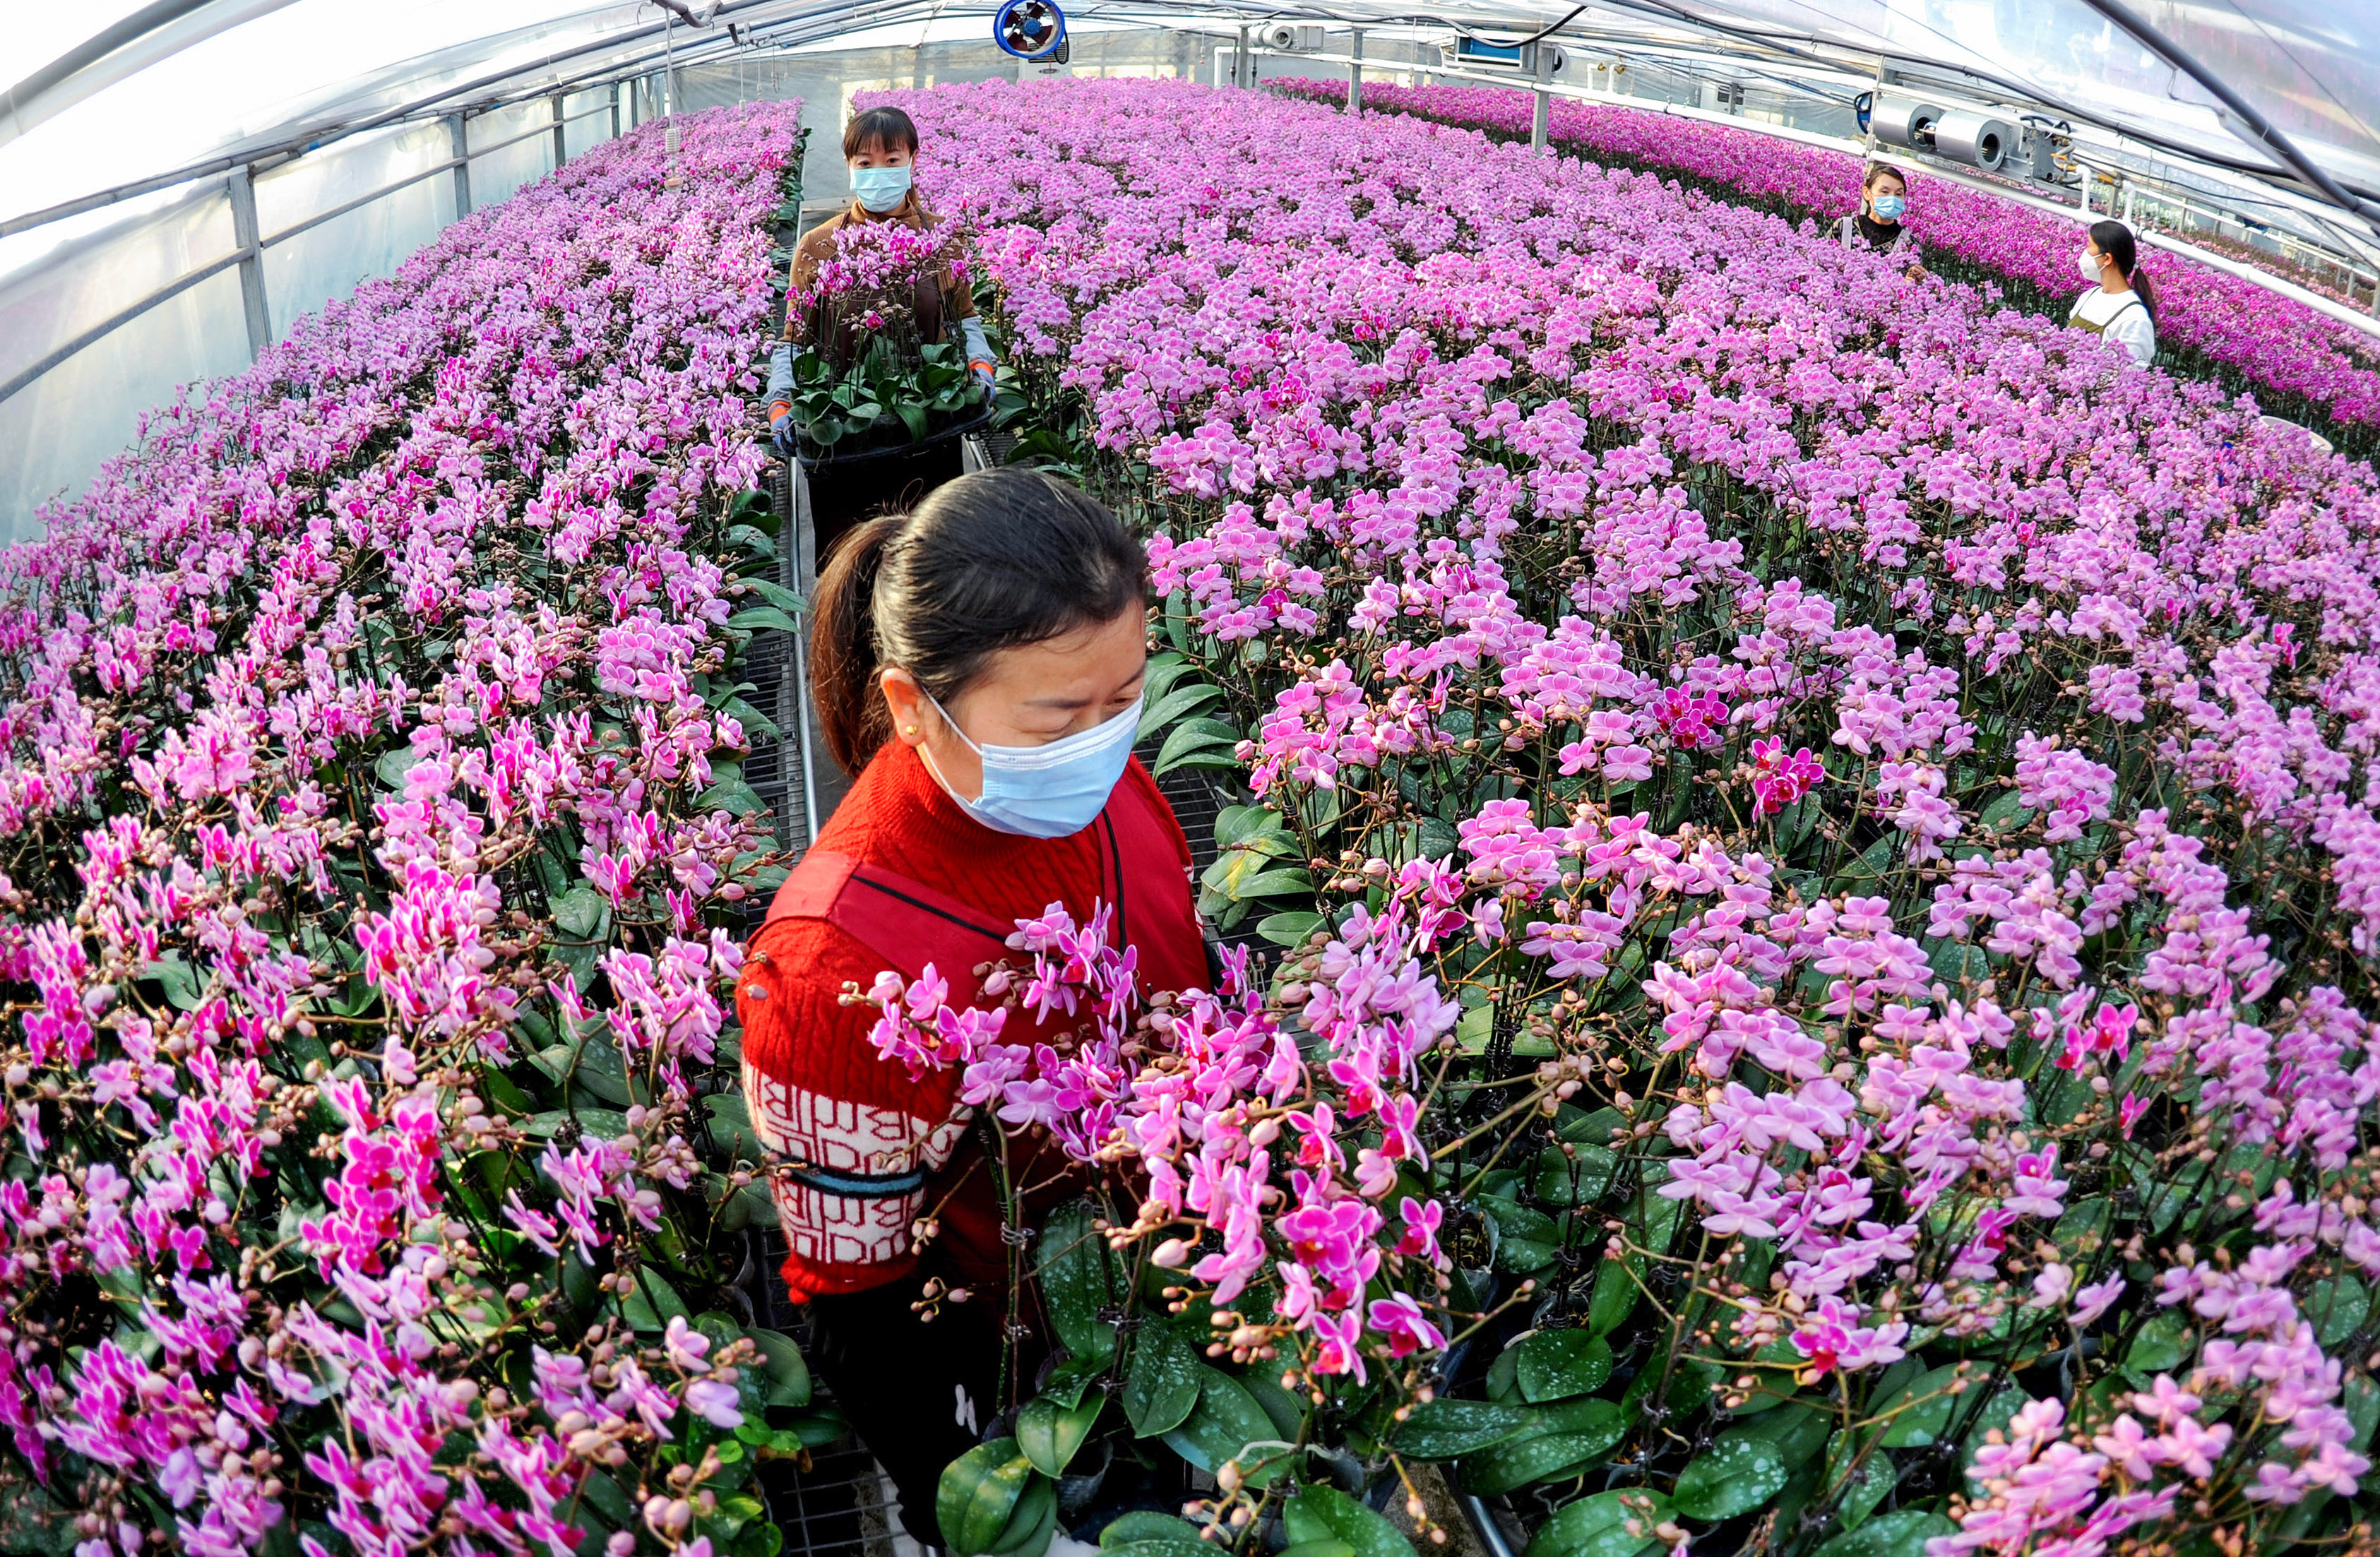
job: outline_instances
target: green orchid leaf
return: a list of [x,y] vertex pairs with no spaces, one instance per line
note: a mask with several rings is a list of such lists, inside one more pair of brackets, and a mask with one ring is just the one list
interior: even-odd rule
[[1783,1489],[1790,1474],[1778,1444],[1751,1437],[1725,1437],[1687,1465],[1680,1475],[1670,1496],[1679,1511],[1693,1518],[1716,1522],[1755,1510]]

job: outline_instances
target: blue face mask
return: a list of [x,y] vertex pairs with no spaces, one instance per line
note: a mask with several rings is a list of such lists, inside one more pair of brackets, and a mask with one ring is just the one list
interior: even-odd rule
[[912,170],[909,166],[853,168],[848,171],[854,195],[870,213],[888,213],[901,205],[912,188]]
[[1883,223],[1897,223],[1906,212],[1906,201],[1902,196],[1881,195],[1873,198],[1872,206],[1876,219]]
[[934,768],[923,747],[918,749],[939,784],[972,819],[997,832],[1048,840],[1068,836],[1089,825],[1102,810],[1129,762],[1145,699],[1136,698],[1131,706],[1103,723],[1054,742],[1036,747],[977,746],[937,702],[932,703],[951,729],[982,760],[983,793],[973,802],[957,794]]

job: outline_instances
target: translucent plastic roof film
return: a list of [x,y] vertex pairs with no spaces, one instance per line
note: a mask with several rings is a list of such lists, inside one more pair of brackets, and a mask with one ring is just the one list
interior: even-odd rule
[[[507,80],[569,79],[661,45],[663,11],[651,0],[589,6],[579,0],[152,0],[61,5],[55,0],[0,0],[0,36],[10,40],[0,75],[20,87],[0,109],[0,218],[36,210],[236,150],[315,130],[326,133],[436,95]],[[1879,55],[1904,87],[1929,81],[2040,105],[2132,135],[2168,152],[2301,182],[2207,91],[2088,0],[1601,0],[1576,12],[1558,0],[1417,6],[1381,0],[1268,6],[1242,0],[1191,6],[1088,0],[1075,13],[1189,26],[1269,18],[1455,25],[1507,36],[1561,21],[1565,39],[1691,38],[1753,61],[1841,77],[1875,69]],[[2353,198],[2380,199],[2380,6],[2359,0],[2129,0],[2120,7],[2211,73]],[[894,0],[862,6],[795,0],[710,0],[711,26],[670,30],[677,47],[711,53],[727,44],[726,23],[782,43],[954,12],[945,0]]]
[[[339,0],[212,0],[161,30],[178,41],[204,18],[246,18],[188,42],[119,79],[111,62],[8,103],[0,129],[0,215],[15,215],[173,170],[223,151],[271,143],[310,130],[329,131],[488,78],[600,67],[607,42],[623,48],[660,43],[661,11],[633,3],[589,7],[571,0],[411,0],[393,6]],[[0,13],[30,8],[24,0],[0,0]]]
[[[1810,33],[1864,52],[1880,48],[1897,65],[1932,65],[1992,79],[2119,128],[2173,138],[2209,154],[2268,163],[2228,128],[2216,97],[2082,0],[1728,0],[1724,6],[1695,6],[1704,15],[1729,13],[1767,30]],[[2240,96],[2331,176],[2370,186],[2380,176],[2380,6],[2313,0],[2143,0],[2129,8]]]
[[[1631,39],[1697,43],[1773,72],[1825,77],[1859,91],[1882,61],[1893,90],[1908,93],[1934,82],[1939,90],[2039,106],[2076,121],[2120,131],[2171,154],[2200,157],[2243,173],[2296,176],[2211,92],[2088,0],[1599,0],[1577,9],[1555,0],[1500,6],[1439,6],[1424,15],[1406,4],[1354,2],[1286,8],[1283,13],[1449,22],[1504,35],[1560,23],[1560,38],[1624,46]],[[2362,0],[2128,0],[2119,7],[2216,78],[2350,194],[2380,201],[2380,6]]]

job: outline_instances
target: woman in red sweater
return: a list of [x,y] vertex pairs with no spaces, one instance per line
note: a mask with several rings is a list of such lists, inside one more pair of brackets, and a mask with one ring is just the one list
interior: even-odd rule
[[[1008,1247],[1026,1234],[1006,1226],[981,1139],[950,1070],[913,1079],[868,1043],[875,1008],[844,999],[889,967],[913,979],[930,962],[961,1004],[985,965],[1002,960],[1015,922],[1062,904],[1079,922],[1111,904],[1144,993],[1208,983],[1185,838],[1148,773],[1133,756],[1147,651],[1147,568],[1141,548],[1103,506],[1059,480],[1025,469],[969,474],[934,491],[913,514],[870,520],[839,546],[819,585],[810,666],[821,728],[833,757],[857,779],[752,939],[738,996],[749,1116],[763,1145],[783,1158],[772,1178],[792,1293],[811,1306],[817,1366],[862,1439],[897,1485],[908,1530],[924,1546],[941,1544],[932,1508],[939,1474],[998,1412],[1001,1360],[1022,1337],[1006,1334]],[[972,1295],[924,1320],[920,1292],[932,1278]],[[1051,1179],[1050,1163],[1012,1163],[1019,1184]],[[1048,1188],[1026,1208],[1036,1216],[1068,1190]]]

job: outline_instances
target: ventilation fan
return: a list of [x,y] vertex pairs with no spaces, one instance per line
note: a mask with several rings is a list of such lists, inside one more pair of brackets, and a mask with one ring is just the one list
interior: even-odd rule
[[1065,39],[1064,17],[1053,0],[1006,0],[996,15],[994,35],[999,46],[1009,55],[1026,60],[1041,60],[1060,49]]
[[1264,27],[1257,35],[1263,47],[1279,52],[1319,52],[1325,45],[1325,29],[1321,27],[1283,23],[1273,23]]

